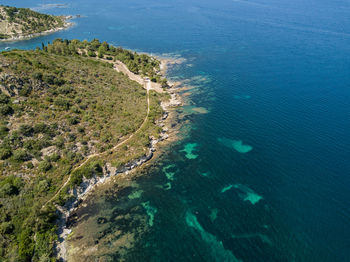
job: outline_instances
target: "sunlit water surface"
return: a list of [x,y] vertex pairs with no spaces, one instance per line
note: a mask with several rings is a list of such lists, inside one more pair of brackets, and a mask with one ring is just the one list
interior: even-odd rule
[[185,115],[180,141],[171,145],[144,175],[132,182],[111,184],[88,200],[88,206],[79,210],[79,220],[75,227],[78,237],[75,241],[95,248],[88,257],[92,260],[98,257],[114,261],[124,260],[129,261],[350,261],[350,59],[350,2],[343,0],[336,1],[314,0],[305,1],[269,0],[167,1],[143,0],[59,1],[68,5],[60,9],[40,4],[56,3],[51,1],[6,1],[2,4],[32,7],[41,11],[56,14],[82,14],[73,28],[55,34],[21,42],[0,44],[0,48],[33,48],[56,38],[99,39],[134,50],[185,58],[186,62],[171,68],[168,76],[174,80],[183,80],[190,88],[189,104],[178,111]]

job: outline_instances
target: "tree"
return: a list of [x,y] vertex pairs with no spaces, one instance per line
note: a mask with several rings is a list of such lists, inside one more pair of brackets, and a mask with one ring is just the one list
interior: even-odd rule
[[88,56],[92,57],[96,57],[96,55],[94,51],[90,50],[88,50]]
[[22,230],[19,236],[18,241],[19,242],[18,247],[18,251],[20,258],[24,260],[25,261],[30,261],[31,258],[33,254],[34,249],[34,245],[32,240],[31,237],[32,232],[30,228],[24,228],[26,229]]

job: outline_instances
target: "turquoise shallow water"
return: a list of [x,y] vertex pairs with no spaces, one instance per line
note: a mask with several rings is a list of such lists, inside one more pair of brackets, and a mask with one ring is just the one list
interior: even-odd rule
[[[146,174],[137,180],[138,188],[130,188],[127,196],[113,197],[101,194],[102,201],[81,212],[89,216],[102,214],[106,206],[120,212],[144,215],[147,229],[137,237],[137,242],[122,255],[128,261],[349,261],[350,255],[350,134],[350,22],[348,18],[350,4],[346,1],[273,1],[259,0],[179,1],[173,2],[136,0],[104,1],[73,1],[60,1],[69,5],[65,8],[44,10],[56,14],[82,14],[74,28],[52,35],[21,42],[0,44],[0,48],[11,47],[32,48],[57,37],[87,39],[96,38],[136,50],[160,54],[178,55],[186,59],[185,63],[173,67],[169,73],[170,78],[179,79],[194,87],[190,100],[192,105],[207,108],[208,114],[192,113],[185,109],[187,123],[182,141],[173,145]],[[121,227],[126,231],[139,226],[136,221],[115,219],[115,212],[110,213],[107,236]],[[4,4],[34,7],[54,1],[3,1]],[[104,255],[115,261],[120,260],[120,254],[112,252]]]

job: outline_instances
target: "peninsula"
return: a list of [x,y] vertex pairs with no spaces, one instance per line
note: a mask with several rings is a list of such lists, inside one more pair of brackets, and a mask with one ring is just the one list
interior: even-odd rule
[[63,29],[68,27],[72,24],[66,21],[69,17],[64,16],[57,16],[39,13],[32,10],[28,8],[19,8],[7,6],[0,6],[0,40],[5,41],[18,40],[38,36],[43,34],[55,32]]
[[0,261],[48,261],[55,258],[54,245],[57,238],[57,215],[63,206],[77,200],[77,191],[85,192],[86,188],[82,186],[105,176],[120,173],[138,166],[152,157],[155,143],[164,137],[164,130],[159,122],[167,116],[166,107],[162,106],[170,97],[167,87],[167,80],[160,75],[160,61],[150,56],[115,47],[95,39],[91,41],[68,40],[56,39],[52,43],[32,51],[18,50],[0,52],[0,212]]

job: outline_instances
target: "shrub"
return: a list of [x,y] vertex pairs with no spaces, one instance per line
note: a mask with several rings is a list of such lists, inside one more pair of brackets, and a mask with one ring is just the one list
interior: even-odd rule
[[42,80],[43,74],[40,72],[34,72],[32,75],[32,77],[36,80]]
[[61,97],[59,97],[55,99],[54,104],[57,106],[61,107],[65,109],[69,109],[70,105],[71,105],[69,101],[69,100],[66,99]]
[[51,163],[45,160],[40,162],[38,167],[40,171],[45,172],[49,171],[52,167]]
[[82,113],[81,112],[80,109],[76,106],[72,106],[71,108],[71,112],[78,114]]
[[9,158],[10,156],[11,158],[12,153],[11,149],[7,148],[0,148],[0,160],[4,160]]
[[22,230],[18,238],[19,243],[18,246],[18,253],[21,259],[25,261],[30,261],[34,251],[34,245],[32,241],[31,236],[32,233],[30,229],[28,228],[24,228],[26,229]]
[[94,163],[92,163],[91,167],[92,173],[93,171],[96,175],[101,176],[103,173],[103,169],[100,163],[96,162]]
[[77,116],[73,116],[68,118],[68,123],[71,125],[75,125],[79,123],[80,121],[78,117]]
[[72,92],[73,88],[72,88],[68,86],[62,86],[57,89],[57,90],[59,94],[68,94]]
[[70,142],[74,142],[76,140],[77,136],[77,135],[73,133],[70,133],[66,136],[68,136],[68,141]]
[[48,181],[45,179],[44,179],[40,181],[39,182],[36,186],[36,188],[35,186],[36,191],[41,192],[46,192],[50,189],[50,185]]
[[15,160],[17,162],[23,162],[31,159],[31,158],[25,150],[21,149],[18,149],[13,152],[13,160]]
[[163,89],[164,88],[168,87],[168,83],[166,79],[162,79],[161,81],[161,85]]
[[2,93],[0,93],[0,104],[5,104],[9,103],[10,99],[9,96],[6,95]]
[[44,75],[42,78],[42,80],[48,84],[53,85],[55,82],[55,78],[57,78],[53,75]]
[[96,55],[94,51],[90,50],[88,50],[88,56],[91,57],[96,57]]
[[49,160],[53,162],[57,162],[60,158],[60,155],[56,153],[52,154],[49,158]]
[[77,129],[78,132],[83,134],[85,131],[84,127],[79,126]]
[[4,197],[16,194],[18,194],[18,190],[13,184],[9,183],[6,183],[0,187],[0,196]]
[[[103,174],[103,170],[101,165],[99,161],[93,161],[81,167],[73,172],[71,182],[72,182],[73,185],[79,185],[82,181],[83,177],[90,179],[94,174],[100,176]],[[74,180],[72,180],[73,179],[74,177]]]
[[14,225],[10,222],[3,222],[2,224],[1,222],[0,229],[0,233],[3,234],[8,234],[12,233],[14,229]]
[[105,143],[106,143],[110,142],[113,138],[112,134],[110,133],[105,133],[101,136],[101,140]]
[[8,134],[9,130],[6,126],[1,125],[0,128],[0,138],[3,138]]
[[19,91],[19,95],[22,96],[26,97],[29,96],[30,92],[31,94],[32,89],[29,87],[25,86]]
[[22,124],[19,128],[19,133],[25,136],[31,136],[33,134],[34,130],[32,126],[26,124]]
[[79,185],[83,182],[83,178],[82,180],[83,176],[78,172],[72,174],[70,182],[71,182],[73,186],[75,185]]
[[34,127],[34,132],[38,134],[41,133],[45,133],[49,130],[49,126],[44,123],[37,123],[39,124],[35,124]]
[[6,104],[0,104],[0,115],[1,115],[5,116],[13,113],[13,111],[12,107]]
[[64,85],[65,84],[65,80],[60,78],[55,78],[54,80],[54,84],[60,86]]
[[88,104],[86,103],[81,103],[80,105],[79,103],[79,108],[83,110],[87,109],[88,108]]
[[58,138],[57,136],[54,142],[54,144],[57,148],[62,149],[64,148],[65,142],[63,137],[62,136],[58,136]]
[[68,161],[73,161],[76,157],[76,153],[72,152],[70,152],[70,151],[66,153],[66,157]]

